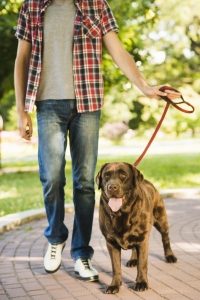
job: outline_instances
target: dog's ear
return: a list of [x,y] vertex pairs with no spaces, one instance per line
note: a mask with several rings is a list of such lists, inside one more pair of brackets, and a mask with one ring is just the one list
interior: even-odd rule
[[139,182],[143,181],[144,178],[142,173],[137,169],[134,167],[136,171],[136,180],[141,181]]
[[132,171],[133,175],[133,183],[135,186],[136,182],[141,182],[144,178],[142,174],[134,165],[130,164],[128,164]]
[[99,190],[100,189],[102,188],[102,172],[106,165],[108,165],[108,163],[105,163],[101,168],[96,177],[96,182]]

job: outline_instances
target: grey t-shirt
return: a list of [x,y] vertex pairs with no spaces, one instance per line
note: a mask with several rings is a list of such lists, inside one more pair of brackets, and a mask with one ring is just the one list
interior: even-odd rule
[[45,12],[44,21],[44,37],[42,67],[41,78],[37,95],[37,101],[41,100],[54,99],[58,100],[63,99],[75,99],[74,85],[73,80],[73,33],[76,10],[73,0],[53,0]]

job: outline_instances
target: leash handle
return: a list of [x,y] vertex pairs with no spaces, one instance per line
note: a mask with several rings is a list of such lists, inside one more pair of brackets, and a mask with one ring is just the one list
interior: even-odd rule
[[[177,99],[173,100],[170,99],[166,96],[160,96],[162,99],[168,103],[169,103],[177,109],[182,112],[187,113],[193,113],[194,111],[195,110],[193,105],[186,101],[185,100],[181,94],[180,97],[181,101],[175,102],[176,100]],[[174,88],[167,86],[162,86],[159,90],[163,92],[166,92],[164,91],[169,90],[174,91],[179,93],[179,91]],[[184,104],[190,108],[186,109],[180,106],[182,104]],[[177,98],[179,98],[178,96]]]
[[[160,120],[157,125],[154,132],[147,145],[140,156],[137,158],[133,165],[133,166],[137,167],[145,155],[150,146],[155,138],[162,124],[170,105],[174,106],[177,109],[185,113],[193,113],[194,111],[194,107],[189,102],[185,101],[182,95],[180,97],[182,100],[178,102],[175,102],[170,99],[166,96],[160,96],[162,99],[166,101],[166,105],[164,109],[163,113]],[[164,92],[167,90],[171,90],[179,93],[179,91],[171,87],[166,86],[162,86],[159,90],[163,92]],[[190,107],[191,108],[187,110],[179,106],[180,104],[184,104],[183,103]]]

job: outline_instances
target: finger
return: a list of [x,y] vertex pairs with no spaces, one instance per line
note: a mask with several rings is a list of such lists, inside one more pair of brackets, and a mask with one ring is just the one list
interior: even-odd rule
[[30,131],[28,129],[27,131],[26,129],[25,134],[27,137],[31,137]]
[[166,96],[169,98],[167,99],[174,100],[180,98],[179,96],[170,95]]
[[32,137],[33,132],[33,128],[31,124],[29,131],[30,129],[30,134]]
[[20,132],[21,138],[22,138],[26,140],[30,140],[29,130],[24,129],[26,128],[21,128]]
[[160,96],[167,96],[167,93],[166,92],[162,92],[159,90],[155,92],[157,93],[156,94]]
[[22,137],[22,138],[26,140],[30,140],[30,138],[29,134],[28,134],[25,132]]
[[22,138],[26,140],[30,140],[31,138],[31,136],[29,134],[25,133],[25,134]]
[[32,136],[33,130],[33,128],[31,120],[29,120],[28,125],[30,133],[31,137]]
[[22,138],[26,135],[25,130],[25,129],[21,127],[20,130],[20,135]]
[[180,96],[182,94],[180,92],[176,92],[171,90],[165,90],[166,93],[171,94],[176,96]]
[[27,136],[31,137],[32,135],[32,128],[30,128],[27,124],[25,131]]

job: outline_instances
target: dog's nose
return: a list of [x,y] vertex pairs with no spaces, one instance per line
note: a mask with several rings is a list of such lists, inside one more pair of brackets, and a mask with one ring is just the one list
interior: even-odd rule
[[119,185],[117,184],[109,184],[108,186],[108,190],[111,191],[117,191],[119,189]]

